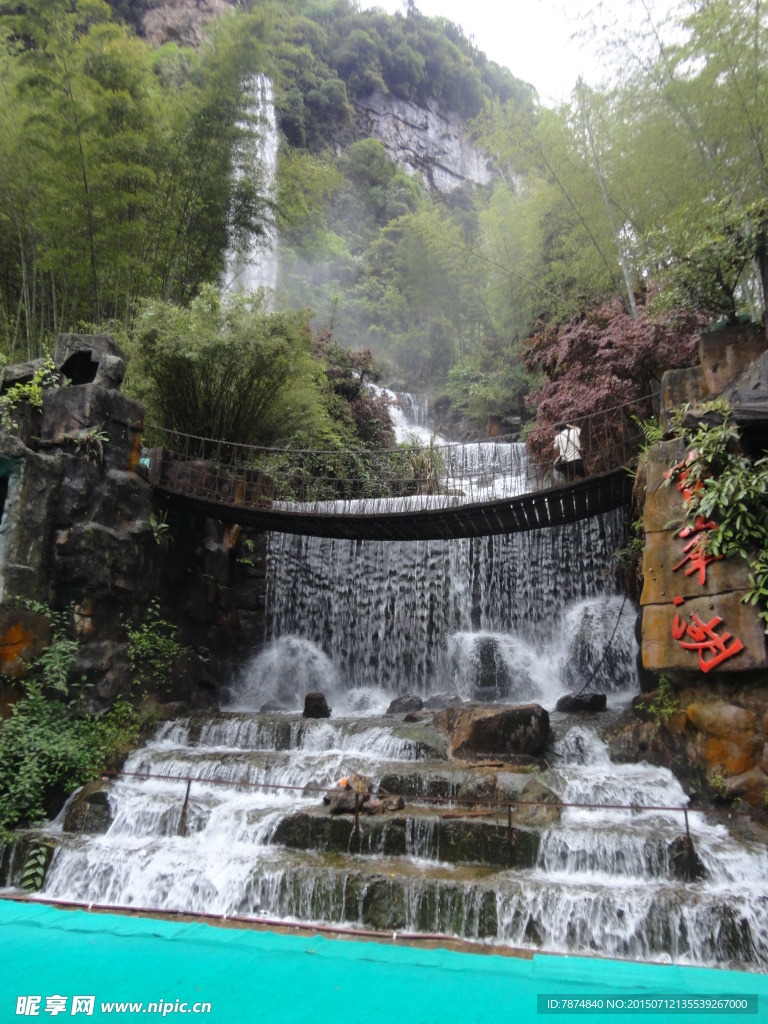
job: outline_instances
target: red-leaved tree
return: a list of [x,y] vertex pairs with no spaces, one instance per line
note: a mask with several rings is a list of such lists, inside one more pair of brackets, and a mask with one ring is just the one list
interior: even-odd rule
[[539,464],[553,463],[555,426],[561,420],[580,427],[587,472],[594,473],[622,464],[629,456],[628,443],[638,432],[631,417],[648,418],[654,413],[653,396],[657,395],[663,371],[697,365],[699,332],[707,325],[707,317],[694,311],[678,311],[651,318],[646,307],[640,307],[637,319],[628,314],[618,298],[597,307],[581,309],[571,321],[563,326],[545,325],[528,342],[521,353],[526,368],[544,373],[545,381],[527,397],[527,403],[537,409],[536,425],[528,440],[529,450]]

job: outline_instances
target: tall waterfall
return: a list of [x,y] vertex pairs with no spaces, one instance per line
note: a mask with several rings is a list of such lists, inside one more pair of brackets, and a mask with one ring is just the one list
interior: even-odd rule
[[[605,744],[580,716],[553,715],[553,740],[539,766],[452,761],[430,715],[411,723],[382,712],[396,690],[449,691],[481,700],[552,702],[559,691],[592,676],[614,704],[626,702],[635,685],[633,615],[604,569],[624,534],[618,512],[571,526],[492,540],[399,544],[337,542],[272,536],[269,541],[268,637],[237,684],[230,710],[192,714],[159,725],[152,739],[128,757],[124,776],[104,782],[100,793],[87,790],[42,830],[44,843],[54,848],[41,896],[83,903],[348,925],[392,932],[436,932],[538,950],[724,965],[734,961],[756,971],[768,965],[768,851],[763,843],[728,831],[721,819],[690,810],[686,816],[697,857],[695,877],[680,864],[688,797],[670,771],[645,764],[613,764]],[[319,798],[326,788],[351,772],[366,777],[373,792],[402,794],[408,803],[398,813],[332,819]],[[330,720],[304,720],[298,710],[307,690],[325,689],[334,707]],[[0,884],[19,885],[31,835],[0,865]],[[499,801],[488,817],[461,817],[455,798]],[[536,808],[537,818],[523,804],[543,794],[572,806]],[[271,696],[285,708],[258,710]],[[454,801],[449,815],[433,800]]]
[[[263,75],[256,75],[249,82],[251,100],[248,110],[247,140],[235,158],[235,174],[239,177],[257,167],[269,197],[274,193],[277,168],[279,136],[271,80]],[[244,248],[233,247],[227,252],[222,288],[224,292],[254,292],[261,288],[274,290],[277,282],[278,265],[277,234],[274,225],[269,223],[264,236],[253,236]]]
[[[238,705],[257,708],[271,698],[296,708],[308,689],[325,689],[338,701],[356,689],[380,690],[390,697],[396,693],[455,692],[467,699],[537,699],[550,704],[568,687],[584,685],[597,669],[593,684],[609,691],[636,689],[634,611],[619,598],[609,569],[612,553],[624,545],[624,517],[617,511],[566,526],[504,536],[451,541],[377,542],[269,535],[267,553],[267,630],[264,648],[255,654],[238,688]],[[424,399],[391,395],[399,440],[416,430],[429,437]],[[607,657],[603,658],[610,636],[618,623]],[[515,455],[512,444],[500,449]]]

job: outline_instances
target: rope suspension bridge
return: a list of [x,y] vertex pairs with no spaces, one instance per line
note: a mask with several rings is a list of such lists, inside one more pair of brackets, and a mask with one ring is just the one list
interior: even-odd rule
[[632,476],[627,466],[636,452],[642,434],[629,405],[569,421],[580,429],[580,443],[587,477],[569,480],[553,469],[554,453],[546,465],[533,460],[523,444],[501,439],[463,444],[407,443],[390,450],[329,450],[255,447],[150,427],[150,435],[161,442],[148,451],[149,482],[171,502],[180,502],[213,518],[261,529],[302,535],[371,540],[456,539],[533,530],[572,522],[627,505],[631,499]]

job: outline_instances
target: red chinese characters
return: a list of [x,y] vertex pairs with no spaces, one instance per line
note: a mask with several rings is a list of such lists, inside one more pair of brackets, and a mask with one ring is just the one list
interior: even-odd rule
[[[739,639],[726,632],[720,637],[715,630],[724,621],[716,615],[705,624],[696,614],[692,616],[693,622],[687,625],[676,613],[672,629],[673,638],[677,641],[682,649],[698,652],[699,664],[702,672],[706,673],[729,658],[743,650],[743,644]],[[674,603],[677,608],[683,604],[683,597],[675,597]],[[689,640],[682,640],[687,635]],[[704,657],[707,652],[711,657]]]
[[[697,652],[701,671],[706,673],[743,650],[743,643],[727,631],[718,636],[717,629],[724,621],[720,616],[713,616],[706,624],[694,613],[691,622],[687,624],[676,612],[672,628],[672,636],[683,650]],[[684,527],[679,533],[680,539],[689,540],[683,549],[683,559],[671,569],[674,573],[687,564],[685,573],[688,577],[697,572],[699,585],[705,586],[707,566],[723,557],[706,553],[706,532],[716,529],[717,523],[697,515],[694,525]],[[677,474],[676,486],[687,502],[702,487],[701,480],[691,486],[688,481],[688,472],[685,466],[696,454],[690,452],[686,460],[668,472],[666,476]],[[675,608],[680,608],[685,601],[680,595],[674,598]]]

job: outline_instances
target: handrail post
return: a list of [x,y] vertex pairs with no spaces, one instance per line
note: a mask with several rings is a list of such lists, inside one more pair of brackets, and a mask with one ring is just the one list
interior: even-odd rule
[[183,804],[177,834],[180,836],[185,836],[186,832],[188,805],[192,778],[188,776],[184,800]]

